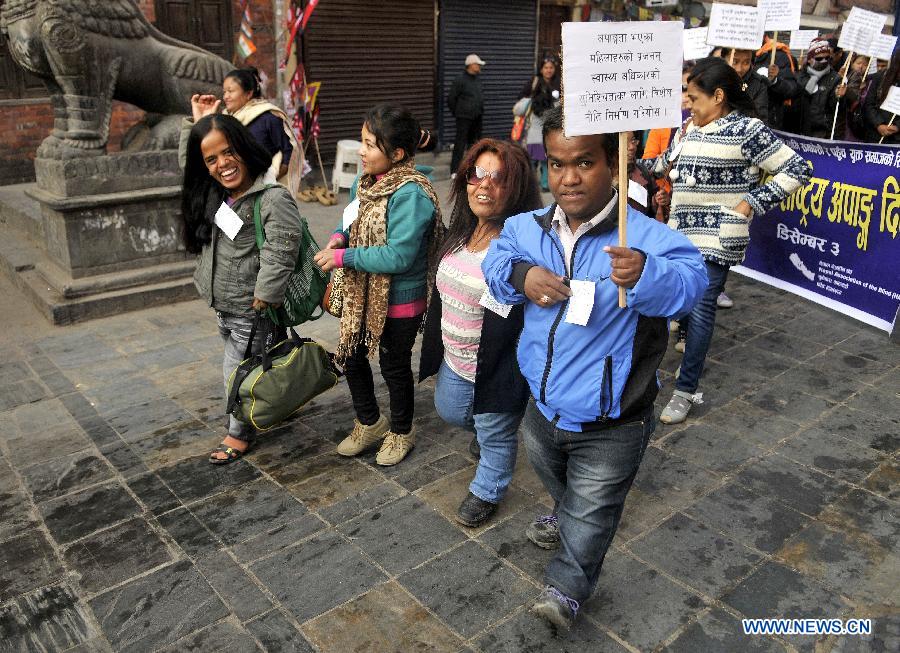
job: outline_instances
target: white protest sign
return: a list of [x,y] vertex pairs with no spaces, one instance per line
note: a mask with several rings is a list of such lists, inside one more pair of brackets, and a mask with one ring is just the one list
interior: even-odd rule
[[818,30],[813,29],[813,30],[792,30],[790,36],[789,48],[792,50],[804,51],[808,49],[810,44],[813,39],[817,38],[819,34]]
[[897,43],[898,37],[881,34],[877,34],[872,42],[868,53],[873,59],[875,58],[890,61],[892,55]]
[[868,52],[877,33],[867,27],[856,24],[850,24],[848,21],[842,28],[838,46],[847,51],[858,53]]
[[765,29],[776,31],[793,31],[799,29],[802,4],[802,0],[757,0],[757,7],[761,13],[765,13]]
[[880,109],[896,115],[900,115],[900,87],[892,86],[889,90],[884,102],[880,105]]
[[707,57],[712,50],[714,48],[706,43],[708,29],[705,27],[689,29],[684,30],[684,39],[683,56],[684,60],[694,60]]
[[841,49],[858,53],[865,53],[869,51],[872,42],[876,35],[880,34],[887,20],[887,16],[855,7],[853,6],[841,30],[838,45]]
[[683,25],[680,21],[637,21],[633,22],[590,22],[562,23],[563,78],[565,135],[573,136],[679,126],[681,122],[681,77]]
[[717,3],[713,3],[710,15],[707,39],[707,43],[713,46],[718,46],[756,51],[762,44],[764,29],[765,16],[757,7]]
[[878,59],[874,56],[870,58],[869,65],[866,72],[866,76],[872,75],[876,73],[877,69]]

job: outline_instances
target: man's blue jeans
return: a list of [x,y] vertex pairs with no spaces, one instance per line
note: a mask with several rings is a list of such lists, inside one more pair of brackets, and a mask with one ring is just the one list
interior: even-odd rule
[[497,504],[501,501],[510,483],[515,465],[518,444],[517,433],[522,416],[521,412],[509,413],[489,413],[473,414],[474,392],[474,383],[467,381],[454,372],[443,362],[438,373],[434,397],[436,411],[444,421],[475,433],[481,450],[480,458],[474,478],[469,487],[470,492],[484,501]]
[[597,431],[573,432],[561,429],[543,416],[531,400],[522,421],[524,441],[529,459],[547,491],[554,500],[560,535],[560,548],[545,570],[545,582],[580,603],[590,597],[596,584],[604,558],[616,532],[625,500],[655,426],[652,409],[643,419]]
[[717,297],[724,289],[730,267],[706,260],[706,267],[709,280],[709,284],[702,297],[691,313],[679,320],[681,327],[687,330],[684,353],[676,383],[676,389],[692,394],[696,392],[704,367],[714,328],[717,308]]

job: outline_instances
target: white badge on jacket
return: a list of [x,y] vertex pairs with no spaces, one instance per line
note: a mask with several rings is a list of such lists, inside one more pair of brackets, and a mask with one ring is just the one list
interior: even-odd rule
[[357,218],[358,216],[360,203],[358,198],[353,200],[354,201],[347,205],[343,211],[342,224],[342,229],[346,232],[350,227]]
[[594,304],[595,282],[584,280],[569,280],[570,288],[572,292],[569,302],[565,322],[575,324],[581,326],[586,326],[590,316]]
[[488,289],[485,290],[479,302],[481,306],[488,309],[504,318],[507,318],[513,306],[498,302],[492,295]]
[[236,212],[224,201],[215,214],[215,223],[232,242],[243,225],[243,222]]
[[628,197],[636,201],[637,203],[646,208],[648,205],[648,192],[646,188],[633,180],[629,180],[628,185]]

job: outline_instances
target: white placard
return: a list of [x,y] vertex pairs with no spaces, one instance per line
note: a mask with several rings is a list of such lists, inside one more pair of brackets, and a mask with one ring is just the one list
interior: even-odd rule
[[218,209],[215,215],[214,222],[223,232],[232,242],[243,225],[243,222],[236,212],[224,201]]
[[877,35],[877,32],[864,26],[857,24],[846,23],[842,28],[838,46],[847,51],[857,53],[864,52],[868,52],[874,39]]
[[762,45],[763,39],[765,16],[757,7],[717,3],[713,3],[711,10],[708,29],[707,43],[714,46],[751,50],[755,51]]
[[681,77],[683,25],[680,21],[637,21],[633,22],[588,22],[566,23],[562,24],[564,112],[566,137],[679,126],[681,122]]
[[898,37],[877,33],[870,46],[869,55],[874,58],[890,61],[897,43]]
[[757,0],[757,6],[759,10],[765,14],[765,29],[776,31],[793,31],[799,29],[802,4],[802,0]]
[[707,44],[707,27],[698,27],[700,28],[684,29],[684,39],[683,56],[684,60],[694,60],[707,57],[714,47]]
[[889,90],[884,102],[880,105],[880,109],[896,115],[900,115],[900,87],[892,86]]
[[810,42],[819,36],[819,31],[814,29],[812,30],[793,30],[790,35],[789,48],[792,50],[804,51],[809,49]]
[[858,53],[867,53],[873,40],[876,35],[881,33],[887,20],[887,16],[855,7],[853,6],[841,30],[838,45],[842,49]]

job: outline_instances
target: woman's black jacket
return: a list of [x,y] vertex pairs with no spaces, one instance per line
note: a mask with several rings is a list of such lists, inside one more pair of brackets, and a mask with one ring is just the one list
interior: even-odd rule
[[[518,339],[524,323],[524,305],[514,305],[506,319],[485,308],[477,359],[473,414],[509,412],[520,412],[526,404],[529,394],[529,388],[519,369],[516,352]],[[419,382],[437,374],[444,357],[444,349],[441,331],[441,312],[442,306],[439,293],[435,290],[432,295],[425,323],[420,361]]]

